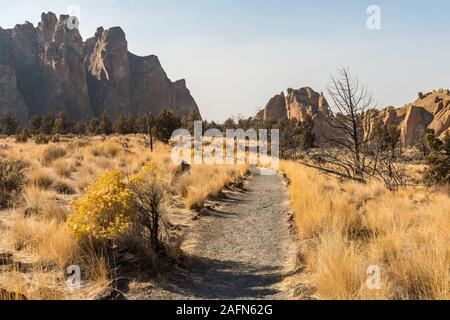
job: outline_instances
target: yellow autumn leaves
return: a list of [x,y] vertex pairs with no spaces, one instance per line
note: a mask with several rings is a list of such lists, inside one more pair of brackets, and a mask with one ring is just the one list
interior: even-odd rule
[[158,167],[155,163],[151,162],[146,165],[137,173],[128,178],[123,172],[117,171],[110,171],[105,174],[96,180],[94,184],[90,187],[84,197],[72,202],[71,207],[73,213],[68,218],[67,224],[72,235],[79,241],[87,239],[104,240],[114,240],[127,232],[131,229],[135,216],[134,203],[135,199],[130,187],[133,185],[140,185],[156,180],[163,174],[163,170]]

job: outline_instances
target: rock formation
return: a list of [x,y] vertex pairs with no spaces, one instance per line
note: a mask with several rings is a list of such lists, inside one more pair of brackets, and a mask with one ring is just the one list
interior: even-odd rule
[[366,134],[370,134],[376,119],[380,119],[386,124],[390,126],[394,126],[400,129],[403,142],[405,146],[412,146],[417,143],[424,129],[429,128],[435,130],[437,136],[443,138],[446,132],[450,132],[450,90],[439,89],[425,94],[419,92],[417,100],[400,108],[389,107],[381,110],[370,110],[371,115],[369,120],[364,127]]
[[58,19],[54,13],[42,13],[41,22],[35,27],[29,22],[7,30],[0,29],[0,115],[11,110],[23,125],[29,117],[35,114],[47,115],[65,111],[75,120],[87,120],[106,111],[112,119],[121,114],[136,115],[143,112],[159,113],[162,109],[169,109],[181,116],[186,116],[193,109],[198,112],[198,107],[187,88],[184,80],[171,82],[162,68],[156,56],[139,57],[129,53],[125,34],[121,28],[117,27],[106,30],[98,28],[95,36],[83,42],[78,30],[68,27],[68,16],[62,15]]
[[0,107],[1,105],[0,113],[0,117],[8,113],[12,113],[18,121],[23,123],[28,118],[26,105],[21,95],[17,89],[17,84],[15,74],[13,70],[9,67],[0,65]]
[[315,115],[319,113],[328,114],[329,110],[328,104],[323,94],[319,94],[309,87],[305,87],[297,90],[288,89],[286,95],[283,91],[281,94],[274,97],[269,101],[264,110],[264,119],[267,121],[277,121],[282,118],[296,119],[302,121],[307,114],[313,117]]
[[[382,109],[369,110],[363,127],[366,136],[372,133],[378,119],[390,126],[394,126],[401,130],[403,143],[407,146],[412,146],[417,143],[423,130],[427,128],[434,129],[438,137],[443,137],[446,132],[450,132],[450,90],[444,89],[440,89],[426,94],[419,93],[416,101],[397,109],[393,107]],[[273,97],[266,106],[263,113],[264,120],[269,121],[277,121],[283,118],[294,119],[302,121],[307,113],[315,120],[314,132],[316,136],[316,144],[321,144],[325,136],[333,136],[332,128],[330,127],[325,119],[331,116],[330,108],[324,95],[316,92],[307,86],[298,90],[288,89],[287,94],[282,93]]]

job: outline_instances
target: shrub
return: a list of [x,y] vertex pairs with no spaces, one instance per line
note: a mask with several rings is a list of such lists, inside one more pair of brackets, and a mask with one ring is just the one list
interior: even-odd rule
[[424,179],[425,183],[429,185],[438,184],[450,184],[450,134],[447,133],[442,141],[438,139],[434,136],[434,132],[432,129],[429,135],[430,144],[432,152],[427,158],[427,160],[429,167],[425,170],[424,175]]
[[177,129],[181,128],[181,119],[176,115],[169,111],[165,110],[157,117],[156,124],[156,133],[158,138],[164,143],[168,143],[171,137],[173,132]]
[[0,159],[0,210],[11,206],[13,201],[20,193],[24,184],[24,165],[20,162],[10,160],[6,160]]
[[450,158],[448,155],[435,152],[428,156],[427,160],[430,166],[425,170],[424,175],[424,179],[425,183],[429,185],[438,184],[450,184]]
[[0,133],[4,135],[10,136],[15,134],[16,133],[19,126],[17,121],[14,116],[11,112],[8,112],[0,118]]
[[70,184],[63,180],[59,180],[54,183],[54,189],[57,193],[67,195],[72,195],[76,193],[74,189]]
[[54,146],[49,146],[49,147],[45,149],[42,155],[42,162],[44,165],[48,165],[52,163],[54,160],[59,159],[65,156],[67,154],[66,153],[65,149],[56,147]]
[[118,171],[110,171],[97,179],[93,186],[89,188],[85,196],[73,202],[71,206],[73,212],[68,219],[68,227],[73,236],[80,241],[91,239],[106,242],[116,240],[130,229],[133,218],[133,198],[132,194],[126,187],[125,177],[123,173]]
[[50,140],[50,137],[42,134],[39,134],[34,137],[34,142],[39,145],[42,144],[48,144]]
[[17,143],[26,143],[28,141],[29,137],[29,132],[25,129],[23,130],[22,130],[16,135],[15,139]]
[[33,171],[30,178],[32,185],[41,189],[47,190],[51,188],[53,184],[53,177],[51,176],[46,172],[42,170]]
[[55,196],[53,192],[49,190],[44,190],[38,187],[33,185],[34,186],[28,186],[23,188],[22,194],[25,204],[25,215],[41,214],[45,206],[51,201],[55,200]]
[[134,207],[136,212],[135,221],[135,229],[143,241],[145,247],[148,243],[152,250],[157,251],[161,250],[160,231],[160,227],[162,215],[164,210],[162,206],[164,195],[163,182],[162,180],[163,172],[155,163],[150,162],[137,173],[130,178],[130,189],[132,192],[134,200]]
[[113,158],[117,156],[121,150],[121,146],[119,144],[112,142],[106,142],[99,145],[89,147],[89,152],[95,157],[100,157]]
[[74,171],[75,171],[75,167],[73,161],[70,159],[57,159],[52,163],[52,167],[53,167],[58,176],[62,177],[69,178]]

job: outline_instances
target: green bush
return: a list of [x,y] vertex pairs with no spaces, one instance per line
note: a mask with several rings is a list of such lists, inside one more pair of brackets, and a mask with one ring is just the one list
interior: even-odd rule
[[39,134],[34,137],[34,142],[39,145],[40,144],[48,144],[51,138],[48,136],[41,134]]
[[12,206],[15,199],[19,196],[23,186],[25,178],[24,173],[24,164],[17,161],[0,159],[0,209],[4,209]]
[[424,175],[424,179],[425,183],[429,185],[440,184],[450,184],[450,158],[448,155],[435,152],[430,155],[427,160],[430,166],[425,170]]

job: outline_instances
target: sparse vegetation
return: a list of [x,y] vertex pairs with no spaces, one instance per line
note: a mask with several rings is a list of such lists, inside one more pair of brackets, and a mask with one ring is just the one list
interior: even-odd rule
[[19,196],[23,186],[25,177],[24,176],[24,165],[17,161],[0,159],[0,210],[11,206],[14,200]]
[[200,165],[198,166],[194,166],[190,172],[181,176],[176,186],[177,190],[184,198],[184,202],[187,208],[191,209],[202,205],[203,203],[210,195],[217,196],[225,186],[236,180],[238,177],[243,176],[247,170],[247,165],[235,166],[225,166],[227,165],[217,166]]
[[[170,147],[154,140],[154,153],[148,149],[148,141],[146,136],[114,137],[70,138],[62,135],[59,140],[52,141],[49,145],[39,145],[31,141],[19,144],[12,138],[6,138],[0,154],[2,158],[0,165],[2,198],[6,207],[18,204],[6,217],[0,215],[0,228],[3,235],[0,244],[0,251],[12,252],[15,257],[27,257],[26,270],[0,271],[1,286],[19,297],[23,294],[29,299],[85,298],[91,296],[98,288],[107,286],[116,276],[115,271],[118,263],[129,263],[140,271],[152,274],[160,269],[161,260],[168,264],[177,262],[181,255],[182,236],[167,227],[175,217],[185,213],[173,212],[173,205],[186,207],[196,194],[196,203],[200,203],[210,195],[218,194],[221,188],[239,176],[241,169],[234,166],[220,167],[206,174],[206,168],[192,168],[191,172],[180,173],[180,169],[170,160]],[[65,274],[65,268],[73,263],[82,266],[86,287],[76,294],[68,292],[64,278],[54,277],[56,273]],[[177,192],[180,182],[190,191],[182,195]],[[40,287],[33,284],[36,278],[40,279]],[[203,189],[204,181],[211,185]],[[188,179],[192,173],[194,179]]]
[[65,149],[59,147],[53,146],[49,146],[43,151],[42,156],[42,164],[48,166],[54,162],[56,160],[62,158],[67,154]]
[[[396,191],[387,190],[382,183],[375,182],[364,185],[354,182],[340,182],[317,171],[291,162],[284,162],[281,167],[290,180],[289,190],[297,228],[302,244],[300,251],[305,268],[305,272],[299,281],[304,285],[309,285],[311,296],[322,299],[449,299],[449,270],[450,258],[448,247],[450,239],[447,231],[450,227],[450,199],[447,193],[428,190],[424,188],[417,190],[403,188]],[[379,266],[382,271],[382,282],[380,290],[369,290],[366,285],[368,267],[373,265]]]
[[428,185],[439,184],[450,184],[450,133],[447,133],[443,141],[437,139],[433,130],[425,130],[424,136],[426,141],[424,145],[424,150],[429,151],[424,153],[427,154],[426,160],[430,166],[425,170],[424,175],[424,180]]

